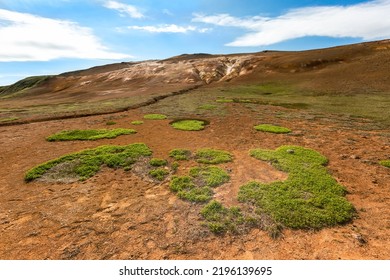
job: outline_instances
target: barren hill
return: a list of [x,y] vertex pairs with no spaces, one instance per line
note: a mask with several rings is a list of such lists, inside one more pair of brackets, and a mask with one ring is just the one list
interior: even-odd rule
[[[31,77],[18,82],[13,85],[0,88],[0,107],[5,108],[13,108],[17,110],[29,110],[30,106],[68,104],[105,101],[113,103],[109,109],[104,106],[95,110],[110,111],[127,107],[133,107],[157,97],[173,93],[181,92],[201,86],[229,86],[266,83],[280,81],[293,85],[298,89],[326,93],[361,93],[390,92],[390,40],[380,41],[315,50],[296,52],[267,51],[249,54],[214,55],[204,54],[182,55],[163,60],[154,60],[139,62],[128,62],[95,67],[89,69],[66,73],[54,76]],[[83,112],[86,108],[78,108],[74,114]],[[121,106],[115,103],[122,99]],[[8,117],[3,113],[3,118]]]

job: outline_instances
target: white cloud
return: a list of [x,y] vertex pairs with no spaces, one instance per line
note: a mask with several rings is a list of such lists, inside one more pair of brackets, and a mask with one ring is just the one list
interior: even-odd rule
[[365,40],[376,40],[390,37],[390,0],[378,0],[347,6],[327,6],[307,7],[291,10],[284,14],[274,18],[262,17],[239,18],[224,14],[209,16],[197,14],[194,15],[193,22],[199,22],[222,26],[234,27],[246,29],[247,33],[242,36],[237,38],[233,42],[226,44],[229,46],[241,47],[254,46],[262,46],[269,45],[292,39],[310,36],[325,36],[338,38],[345,37],[361,38]]
[[118,59],[129,58],[129,55],[109,51],[106,47],[102,45],[98,38],[94,36],[91,29],[80,26],[76,23],[68,21],[47,18],[36,16],[31,14],[15,12],[3,9],[0,9],[0,62],[13,61],[46,61],[59,58],[103,59]]
[[191,31],[193,32],[197,32],[204,33],[210,30],[209,28],[203,28],[201,29],[195,26],[180,26],[173,24],[162,24],[164,25],[150,26],[128,26],[127,28],[132,30],[136,30],[145,31],[153,33],[186,33]]
[[112,9],[117,11],[123,16],[127,15],[133,18],[142,18],[145,16],[134,6],[122,3],[115,1],[104,1],[106,2],[102,5],[105,7],[109,9]]

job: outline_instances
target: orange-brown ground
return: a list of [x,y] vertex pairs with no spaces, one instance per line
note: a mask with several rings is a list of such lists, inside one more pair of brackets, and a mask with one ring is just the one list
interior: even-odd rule
[[[390,259],[390,170],[376,164],[379,159],[387,158],[390,146],[389,131],[362,131],[359,126],[349,127],[349,119],[338,119],[334,116],[320,119],[305,118],[303,111],[300,118],[277,119],[275,113],[280,111],[295,112],[277,107],[263,106],[262,123],[278,123],[292,129],[294,133],[287,135],[279,135],[257,132],[251,127],[259,121],[255,112],[240,104],[227,104],[228,115],[210,117],[210,124],[204,131],[194,132],[178,131],[169,126],[169,120],[157,121],[147,121],[142,125],[133,127],[139,132],[134,135],[121,136],[115,139],[84,142],[45,142],[46,136],[64,129],[104,128],[106,115],[0,127],[0,259]],[[123,170],[104,169],[95,176],[83,182],[68,184],[57,184],[37,182],[25,183],[23,179],[26,171],[38,164],[65,154],[105,144],[123,145],[142,141],[153,150],[155,157],[167,158],[170,150],[176,148],[186,148],[193,151],[203,147],[217,148],[231,151],[235,158],[233,162],[223,165],[231,170],[231,182],[216,189],[216,198],[227,205],[237,204],[236,197],[239,186],[253,179],[267,182],[283,179],[286,175],[276,170],[269,165],[249,157],[248,151],[253,148],[268,148],[273,149],[285,144],[300,145],[317,150],[329,159],[328,171],[348,190],[347,198],[356,208],[358,216],[349,224],[317,231],[292,230],[284,229],[282,238],[273,239],[265,232],[258,229],[239,235],[214,235],[203,226],[199,211],[201,206],[180,200],[169,189],[168,184],[151,183]],[[142,108],[111,115],[118,124],[110,127],[132,127],[130,122],[143,117]]]

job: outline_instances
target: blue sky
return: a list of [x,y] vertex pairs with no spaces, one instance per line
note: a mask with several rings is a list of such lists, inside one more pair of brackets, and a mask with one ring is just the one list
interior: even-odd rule
[[390,0],[353,1],[313,0],[272,0],[158,0],[87,0],[83,1],[69,0],[0,0],[0,85],[10,84],[27,76],[53,74],[116,62],[166,58],[185,53],[209,53],[213,54],[255,52],[268,49],[285,50],[302,50],[390,38]]

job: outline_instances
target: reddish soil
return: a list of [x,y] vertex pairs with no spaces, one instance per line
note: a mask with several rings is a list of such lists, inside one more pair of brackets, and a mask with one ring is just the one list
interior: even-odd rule
[[[376,164],[379,159],[387,158],[390,145],[387,131],[362,131],[359,127],[347,128],[349,120],[331,119],[310,120],[303,117],[296,119],[277,119],[274,112],[288,109],[264,106],[263,122],[276,122],[295,131],[289,135],[279,135],[256,132],[252,127],[258,120],[256,113],[239,104],[228,104],[229,116],[213,117],[210,124],[204,131],[194,132],[178,131],[169,126],[169,120],[157,121],[147,121],[142,125],[133,127],[139,132],[134,135],[121,136],[115,139],[84,142],[45,142],[46,136],[64,129],[104,128],[106,116],[99,116],[42,122],[0,128],[0,259],[390,259],[390,170]],[[238,187],[250,180],[272,181],[284,179],[287,175],[276,170],[266,163],[255,160],[248,155],[249,150],[255,148],[266,148],[273,149],[286,144],[300,145],[317,150],[329,159],[328,171],[348,190],[347,198],[357,208],[357,217],[348,224],[316,231],[292,230],[284,229],[282,238],[273,239],[264,231],[255,228],[247,233],[219,235],[211,234],[203,224],[199,211],[201,206],[180,200],[169,190],[168,183],[159,184],[150,182],[123,170],[104,169],[95,176],[85,181],[68,184],[58,184],[38,182],[25,183],[23,179],[26,171],[38,164],[65,154],[105,144],[125,145],[142,141],[153,150],[153,156],[166,158],[170,149],[179,148],[196,149],[206,147],[228,150],[234,154],[234,162],[222,165],[231,170],[231,181],[216,190],[216,197],[226,205],[237,204],[236,198]],[[123,113],[113,114],[117,124],[111,127],[131,127],[130,122],[144,116],[140,108]],[[180,168],[186,168],[187,164],[182,164]]]

